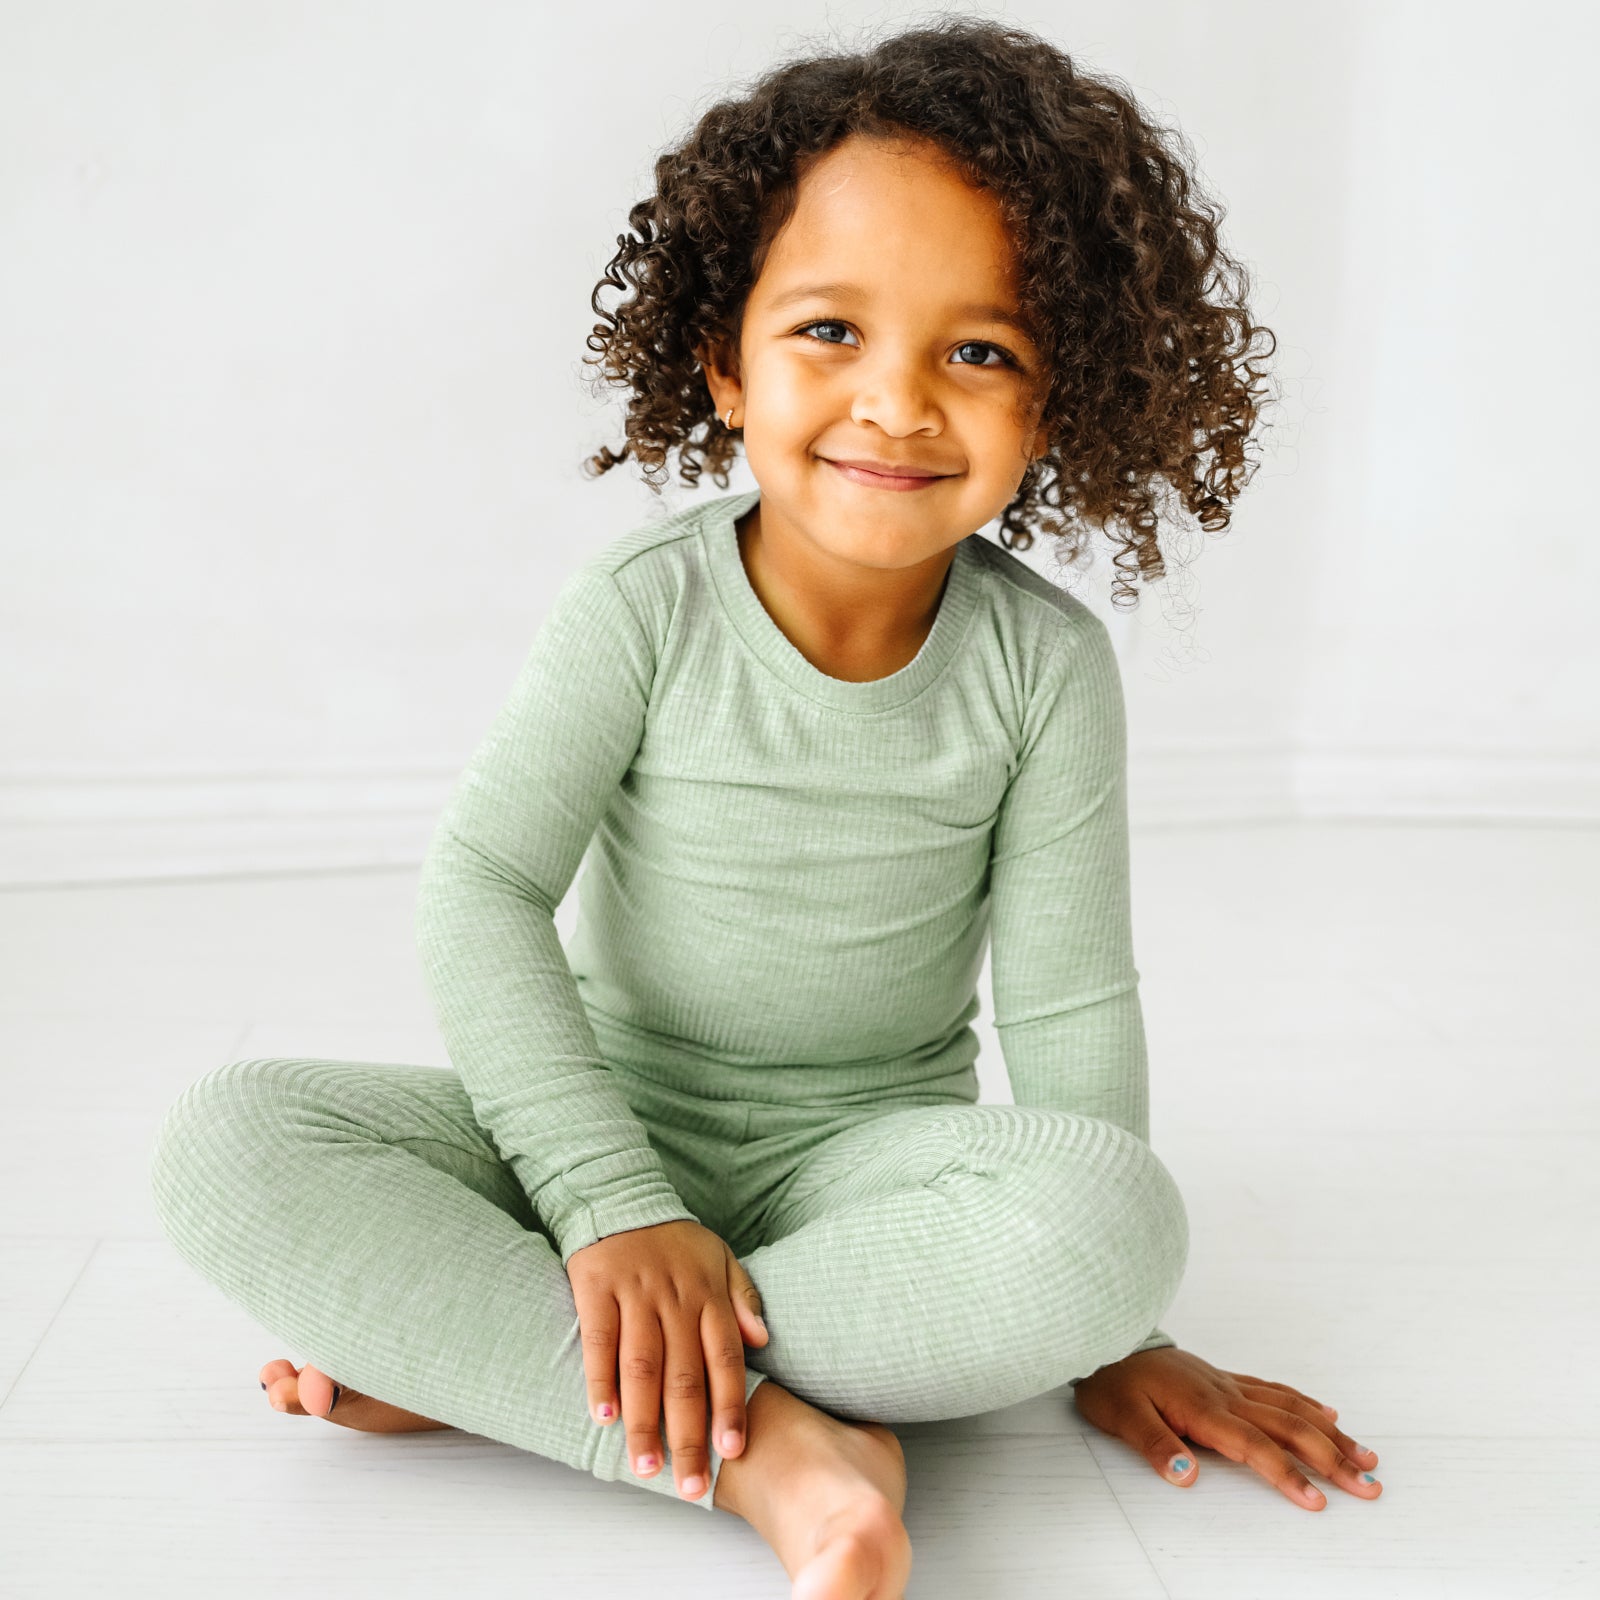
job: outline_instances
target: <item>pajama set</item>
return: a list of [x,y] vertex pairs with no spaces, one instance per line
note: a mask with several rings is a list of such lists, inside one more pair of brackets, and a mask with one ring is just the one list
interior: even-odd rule
[[[845,1420],[932,1421],[1009,1406],[1171,1339],[1158,1327],[1186,1267],[1189,1226],[1179,1188],[1149,1146],[1147,1055],[1132,951],[1123,693],[1108,630],[1087,606],[978,533],[956,545],[932,629],[908,666],[874,682],[830,678],[791,645],[748,582],[735,527],[761,491],[713,497],[636,527],[575,570],[551,602],[513,686],[446,803],[420,871],[416,941],[452,1068],[315,1059],[236,1060],[202,1076],[169,1107],[152,1153],[151,1186],[163,1227],[184,1259],[306,1360],[358,1391],[594,1474],[676,1496],[670,1460],[650,1480],[633,1477],[622,1421],[601,1427],[589,1413],[578,1316],[564,1266],[576,1250],[621,1231],[695,1219],[725,1239],[759,1290],[770,1341],[744,1350],[747,1396],[766,1376]],[[1016,1104],[977,1104],[976,986],[989,949],[996,1034]],[[553,916],[582,864],[576,931],[564,949]],[[708,1510],[723,1459],[709,1440]]]

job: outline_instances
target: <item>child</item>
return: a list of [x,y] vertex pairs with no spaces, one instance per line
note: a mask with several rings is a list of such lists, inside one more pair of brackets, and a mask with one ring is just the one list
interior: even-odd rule
[[[1079,1406],[1177,1483],[1195,1480],[1180,1432],[1254,1466],[1301,1505],[1307,1483],[1283,1445],[1363,1496],[1354,1446],[1305,1395],[1188,1356],[1157,1325],[1183,1277],[1189,1232],[1180,1191],[1149,1146],[1146,1053],[1131,940],[1123,698],[1108,631],[1089,609],[1015,558],[1047,504],[1094,528],[1120,518],[1133,568],[1160,576],[1151,496],[1164,479],[1207,526],[1226,525],[1257,405],[1232,361],[1254,330],[1240,305],[1208,297],[1218,241],[1182,170],[1126,96],[1024,32],[951,15],[857,55],[794,62],[712,109],[668,156],[605,278],[636,293],[596,330],[607,378],[632,384],[625,451],[593,458],[600,473],[632,456],[656,473],[673,447],[692,486],[705,464],[723,489],[740,439],[758,489],[707,499],[626,533],[573,573],[552,602],[514,686],[445,808],[423,866],[416,929],[454,1069],[285,1059],[232,1062],[201,1079],[167,1114],[153,1170],[162,1223],[190,1262],[316,1365],[269,1362],[261,1377],[277,1408],[379,1431],[452,1426],[749,1518],[807,1596],[901,1596],[910,1566],[903,1456],[889,1423],[969,1416],[1074,1383]],[[1016,1104],[978,1105],[975,986],[991,934],[995,1025]],[[587,851],[570,953],[552,919]]]

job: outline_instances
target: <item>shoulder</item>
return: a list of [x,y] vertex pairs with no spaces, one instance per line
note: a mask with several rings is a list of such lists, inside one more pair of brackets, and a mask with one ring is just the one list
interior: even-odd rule
[[586,568],[599,570],[620,581],[636,582],[644,574],[694,558],[699,541],[700,527],[708,508],[717,502],[703,501],[642,520],[612,540],[585,563]]
[[1065,636],[1105,629],[1104,625],[1092,609],[1072,593],[1037,572],[1018,556],[994,540],[975,535],[971,542],[986,587],[997,610],[1014,619],[1018,627],[1049,639],[1062,640]]
[[652,644],[659,647],[666,637],[674,617],[705,590],[705,562],[702,529],[706,517],[735,495],[700,500],[689,506],[641,520],[600,548],[573,571],[564,588],[629,614]]
[[552,611],[578,611],[594,619],[607,618],[635,629],[658,652],[676,616],[695,603],[706,588],[706,561],[701,533],[705,518],[724,501],[739,498],[728,493],[639,521],[586,558],[570,573],[552,604]]
[[1045,708],[1054,703],[1073,680],[1102,678],[1108,667],[1115,672],[1115,652],[1108,627],[1091,607],[1072,593],[1036,571],[1013,552],[993,540],[975,534],[970,542],[986,600],[988,627],[1025,724],[1034,724]]

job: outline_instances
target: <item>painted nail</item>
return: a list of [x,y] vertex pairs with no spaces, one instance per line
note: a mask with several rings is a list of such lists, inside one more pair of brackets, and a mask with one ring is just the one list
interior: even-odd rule
[[342,1392],[341,1386],[336,1382],[333,1386],[333,1397],[330,1406],[330,1412],[339,1402]]
[[1169,1465],[1169,1472],[1175,1476],[1181,1476],[1187,1473],[1192,1464],[1188,1456],[1180,1455],[1173,1458]]
[[268,1388],[266,1384],[263,1380],[260,1384],[261,1389],[264,1391]]
[[655,1455],[647,1455],[639,1458],[637,1465],[637,1470],[642,1473],[654,1470],[658,1464]]
[[613,1409],[609,1403],[602,1403],[597,1408],[598,1417],[603,1420],[609,1420],[613,1415]]
[[1371,1473],[1362,1473],[1360,1476],[1362,1482],[1368,1484],[1378,1484],[1379,1480]]

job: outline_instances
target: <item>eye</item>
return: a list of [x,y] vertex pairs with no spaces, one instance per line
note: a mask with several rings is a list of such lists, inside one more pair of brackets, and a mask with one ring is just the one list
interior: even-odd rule
[[[991,351],[1000,357],[999,365],[1017,367],[1018,363],[1009,353],[1000,346],[984,341],[965,341],[958,349],[962,350],[974,348]],[[971,363],[964,362],[960,363],[983,366],[990,364],[986,362]]]
[[[990,341],[965,341],[957,348],[962,351],[974,348],[992,352],[1000,358],[996,364],[985,361],[972,362],[962,361],[956,364],[984,367],[1007,366],[1020,370],[1020,363],[1004,348]],[[809,335],[812,329],[824,327],[847,328],[847,324],[835,319],[824,319],[808,323],[795,330],[797,335]],[[810,342],[827,343],[839,343],[830,339],[815,339]]]
[[[844,328],[845,324],[835,320],[820,320],[806,324],[796,330],[796,334],[808,334],[812,329],[827,326]],[[836,341],[824,339],[811,342],[831,343]]]

